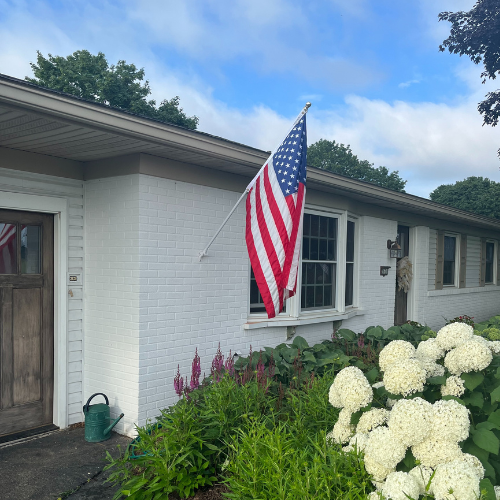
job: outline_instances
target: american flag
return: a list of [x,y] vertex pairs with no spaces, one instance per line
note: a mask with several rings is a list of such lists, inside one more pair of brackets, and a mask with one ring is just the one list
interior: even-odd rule
[[248,194],[246,204],[246,240],[252,268],[269,318],[274,317],[282,311],[285,299],[295,295],[301,242],[306,185],[306,164],[307,150],[306,117],[304,113],[296,122],[289,134],[264,165],[257,176],[247,188]]
[[15,274],[16,250],[16,224],[0,223],[0,274]]

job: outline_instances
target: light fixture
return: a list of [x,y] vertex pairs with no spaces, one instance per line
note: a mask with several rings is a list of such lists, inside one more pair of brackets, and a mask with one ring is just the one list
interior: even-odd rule
[[402,250],[400,245],[398,244],[397,239],[395,241],[391,241],[389,238],[387,241],[387,247],[390,251],[390,258],[401,258],[402,256]]
[[386,277],[384,276],[388,276],[389,272],[390,266],[380,266],[380,275]]

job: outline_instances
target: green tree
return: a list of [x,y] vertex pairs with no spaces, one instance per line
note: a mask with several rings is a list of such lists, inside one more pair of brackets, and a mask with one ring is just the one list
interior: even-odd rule
[[308,162],[311,166],[356,179],[372,183],[382,187],[405,193],[404,188],[407,181],[403,180],[399,175],[398,171],[389,172],[387,168],[383,166],[376,168],[367,160],[359,160],[357,156],[353,153],[349,145],[346,146],[340,143],[323,139],[321,139],[307,148]]
[[[440,51],[448,50],[451,54],[467,55],[475,64],[484,63],[484,69],[481,75],[483,85],[489,79],[495,79],[500,72],[500,2],[496,0],[478,0],[470,11],[444,12],[439,13],[439,21],[447,21],[451,22],[450,36],[439,46]],[[487,93],[485,100],[479,103],[478,110],[483,116],[483,124],[496,126],[500,118],[500,90]]]
[[492,181],[487,178],[479,177],[469,177],[462,181],[457,181],[455,184],[443,185],[438,186],[430,195],[430,200],[473,213],[500,219],[500,183]]
[[189,118],[179,106],[179,97],[177,96],[169,100],[163,100],[157,108],[155,100],[146,100],[151,92],[148,80],[144,81],[144,68],[139,69],[133,64],[128,64],[123,60],[119,60],[116,65],[110,65],[102,51],[95,55],[86,50],[80,50],[66,57],[48,55],[47,59],[37,50],[37,63],[30,63],[35,78],[25,77],[27,81],[40,86],[71,94],[84,99],[119,108],[167,123],[178,125],[193,130],[197,128],[199,119],[195,116]]

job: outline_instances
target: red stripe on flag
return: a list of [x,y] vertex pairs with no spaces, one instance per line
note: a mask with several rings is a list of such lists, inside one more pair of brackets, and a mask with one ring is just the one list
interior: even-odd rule
[[[269,170],[269,165],[267,165],[264,171],[264,185],[267,196],[269,206],[278,231],[283,245],[283,248],[286,249],[288,245],[289,240],[288,235],[284,221],[282,215],[276,202],[274,194],[269,177],[268,168]],[[280,195],[282,193],[277,193]]]
[[247,196],[246,205],[246,241],[251,264],[256,280],[256,282],[260,292],[269,318],[275,317],[276,315],[275,308],[269,288],[263,272],[258,254],[255,245],[251,228],[251,194],[255,187],[250,190]]
[[279,294],[279,310],[281,310],[283,305],[283,288],[279,286],[281,279],[281,266],[273,243],[269,231],[262,208],[260,184],[260,179],[256,182],[255,187],[256,209],[257,219],[262,240],[264,244],[265,250],[275,278]]
[[299,183],[298,193],[296,205],[293,217],[292,233],[290,239],[289,245],[287,249],[281,279],[279,285],[285,288],[287,287],[296,246],[300,222],[300,218],[302,215],[302,208],[305,192],[305,187],[303,183]]

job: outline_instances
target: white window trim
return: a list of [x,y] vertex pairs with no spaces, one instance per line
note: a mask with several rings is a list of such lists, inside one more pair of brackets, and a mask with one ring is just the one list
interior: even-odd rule
[[452,285],[448,285],[444,284],[444,248],[443,251],[443,289],[455,288],[459,288],[460,272],[460,251],[461,241],[460,234],[456,233],[445,232],[444,237],[455,237],[455,263],[454,282]]
[[[302,272],[302,249],[301,251],[297,284],[297,294],[287,301],[287,311],[281,313],[276,317],[269,319],[266,313],[250,313],[250,300],[247,301],[247,323],[243,326],[245,330],[270,326],[295,326],[348,319],[354,316],[363,315],[364,311],[358,308],[358,292],[359,240],[359,225],[360,221],[358,216],[345,210],[325,209],[306,204],[305,213],[327,217],[334,217],[338,219],[338,231],[337,235],[338,243],[337,250],[336,295],[335,299],[336,307],[325,309],[310,309],[301,311]],[[353,278],[353,305],[345,307],[346,252],[347,230],[347,220],[355,222],[355,256]],[[251,266],[248,265],[248,298],[250,295],[250,286]]]

